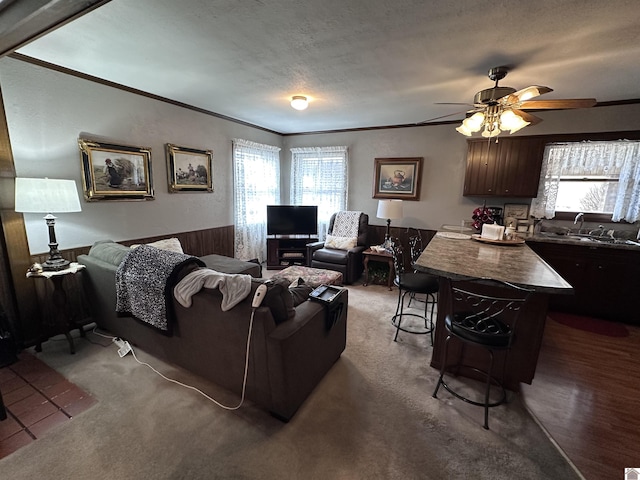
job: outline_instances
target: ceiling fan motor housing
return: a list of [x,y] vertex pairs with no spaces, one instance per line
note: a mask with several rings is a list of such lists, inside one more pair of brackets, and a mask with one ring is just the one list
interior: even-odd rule
[[476,93],[474,97],[474,104],[491,105],[497,104],[499,100],[503,97],[511,94],[517,91],[515,88],[509,87],[499,87],[497,86],[492,88],[483,90]]

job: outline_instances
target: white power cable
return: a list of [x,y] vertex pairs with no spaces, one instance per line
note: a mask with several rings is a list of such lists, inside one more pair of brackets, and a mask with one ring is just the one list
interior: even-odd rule
[[[228,406],[221,403],[195,387],[175,380],[164,375],[149,364],[138,359],[133,348],[129,345],[132,355],[136,362],[147,367],[164,379],[188,389],[195,391],[223,409],[230,410],[236,410],[241,407],[245,399],[246,383],[247,381],[252,330],[254,320],[255,308],[253,308],[251,314],[246,347],[245,362],[241,398],[239,404],[235,406]],[[97,332],[94,327],[93,333],[102,337],[111,339],[113,341],[119,337],[108,336]]]

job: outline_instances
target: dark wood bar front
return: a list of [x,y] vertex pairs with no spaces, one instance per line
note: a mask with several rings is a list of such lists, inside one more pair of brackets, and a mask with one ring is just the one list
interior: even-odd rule
[[[572,294],[572,286],[524,244],[504,245],[485,244],[472,239],[453,239],[436,235],[424,250],[415,265],[417,270],[453,280],[484,278],[505,281],[534,290],[525,311],[521,312],[511,350],[507,352],[496,352],[496,365],[502,365],[506,355],[506,369],[501,379],[505,387],[513,391],[518,391],[520,382],[531,384],[534,377],[547,314],[548,298],[549,294]],[[443,286],[447,283],[442,281],[439,293],[435,336],[431,366],[440,370],[447,331],[444,324],[450,292]],[[482,349],[466,348],[461,363],[486,370],[489,356]],[[461,348],[459,342],[451,342],[449,349],[449,360],[446,364],[452,364],[458,357]],[[472,372],[461,370],[460,375],[474,376]]]

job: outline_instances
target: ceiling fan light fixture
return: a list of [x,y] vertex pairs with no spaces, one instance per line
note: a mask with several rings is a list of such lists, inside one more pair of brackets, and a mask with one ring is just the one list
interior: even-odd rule
[[465,125],[464,120],[463,122],[460,126],[456,128],[456,131],[466,136],[472,136],[473,132]]
[[503,110],[500,115],[500,127],[504,130],[509,130],[511,134],[515,133],[526,126],[531,124],[515,113],[511,110]]
[[294,109],[299,110],[305,110],[308,106],[308,100],[306,96],[296,95],[292,97],[291,101],[291,105]]

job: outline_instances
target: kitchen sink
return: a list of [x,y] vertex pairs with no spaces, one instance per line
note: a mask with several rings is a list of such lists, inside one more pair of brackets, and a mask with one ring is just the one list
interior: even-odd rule
[[565,240],[570,241],[580,241],[598,243],[630,245],[640,246],[640,242],[626,239],[614,238],[610,236],[603,236],[584,233],[572,233],[540,232],[539,235],[561,241]]

